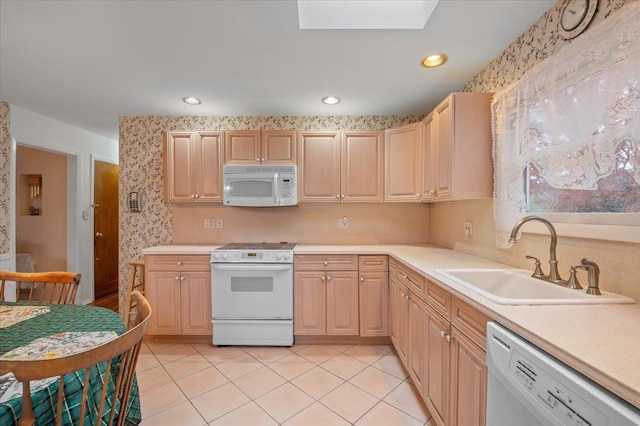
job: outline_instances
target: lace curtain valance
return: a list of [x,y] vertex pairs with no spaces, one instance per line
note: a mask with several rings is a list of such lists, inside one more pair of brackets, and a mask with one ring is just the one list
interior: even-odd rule
[[604,20],[553,56],[534,66],[523,78],[496,94],[492,103],[492,116],[494,147],[494,179],[495,215],[498,247],[507,248],[510,230],[519,218],[527,214],[525,190],[525,170],[529,164],[534,165],[550,186],[556,188],[592,190],[596,188],[598,180],[612,174],[616,163],[616,147],[623,142],[632,145],[630,163],[635,165],[634,179],[640,186],[640,1],[628,4],[614,15]]

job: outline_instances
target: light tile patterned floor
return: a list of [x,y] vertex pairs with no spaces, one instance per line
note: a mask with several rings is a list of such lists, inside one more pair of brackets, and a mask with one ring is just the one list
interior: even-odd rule
[[429,425],[430,416],[391,346],[347,345],[296,345],[290,348],[244,347],[216,347],[204,344],[160,344],[145,342],[141,351],[137,369],[143,416],[142,426],[187,425],[192,426],[215,425],[267,425],[306,426],[359,425],[376,426]]

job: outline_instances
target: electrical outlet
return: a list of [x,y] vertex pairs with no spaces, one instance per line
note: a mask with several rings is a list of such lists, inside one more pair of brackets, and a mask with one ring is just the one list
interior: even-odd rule
[[465,221],[464,224],[464,236],[465,240],[467,240],[471,239],[472,233],[473,235],[472,226],[472,222],[470,221]]
[[348,219],[345,215],[345,217],[338,219],[338,228],[341,229],[347,229],[348,227]]
[[207,229],[214,229],[215,227],[215,219],[204,219],[204,227]]
[[223,229],[224,227],[224,223],[222,218],[220,218],[216,220],[216,227],[219,229]]

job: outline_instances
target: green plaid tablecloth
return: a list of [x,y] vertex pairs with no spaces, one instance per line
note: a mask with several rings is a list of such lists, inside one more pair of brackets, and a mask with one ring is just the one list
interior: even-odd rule
[[[0,355],[27,344],[35,339],[63,332],[115,331],[119,335],[125,333],[125,327],[121,317],[113,311],[93,306],[71,305],[47,305],[51,311],[6,328],[0,328]],[[63,419],[63,425],[72,425],[77,422],[80,410],[79,402],[82,396],[81,386],[84,378],[84,371],[65,375],[65,395]],[[57,381],[48,387],[32,394],[34,409],[36,413],[36,425],[54,424],[54,409],[58,387]],[[22,398],[16,398],[0,404],[0,425],[5,426],[16,425],[21,410]],[[136,425],[141,422],[141,413],[138,387],[134,377],[125,424]],[[100,381],[105,368],[104,362],[97,368],[90,369],[90,386],[98,399],[102,386]],[[95,424],[97,420],[87,416],[84,424]],[[10,302],[0,302],[0,305],[17,305]],[[26,305],[37,305],[37,303],[16,303]],[[107,419],[100,423],[106,425]],[[114,387],[112,382],[109,387]]]

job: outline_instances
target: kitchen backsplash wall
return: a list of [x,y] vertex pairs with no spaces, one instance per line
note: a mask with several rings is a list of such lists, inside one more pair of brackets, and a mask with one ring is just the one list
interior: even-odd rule
[[0,254],[9,253],[9,189],[10,167],[9,157],[11,144],[10,131],[10,107],[8,103],[0,101]]
[[[521,243],[508,250],[496,249],[492,200],[466,201],[432,204],[430,211],[430,242],[439,245],[511,265],[532,270],[533,265],[523,257],[527,254],[542,258],[544,269],[548,271],[549,235],[528,234],[522,238]],[[485,68],[464,86],[463,90],[473,92],[495,92],[520,79],[527,70],[569,42],[559,38],[557,28],[563,1],[561,0]],[[601,266],[601,288],[640,300],[640,284],[637,273],[637,260],[640,253],[640,244],[566,237],[560,236],[557,251],[562,276],[567,279],[569,266],[577,265],[584,256],[595,261]],[[624,0],[600,0],[599,9],[591,25],[605,19],[625,4]],[[463,223],[466,219],[473,222],[473,237],[469,240],[464,240]],[[586,274],[579,272],[579,277],[586,285]]]
[[[214,204],[202,206],[174,206],[163,203],[163,190],[162,130],[199,130],[208,129],[231,130],[261,129],[332,130],[381,130],[419,121],[424,116],[294,116],[272,117],[250,116],[225,117],[207,116],[128,116],[120,118],[119,128],[120,202],[120,263],[121,301],[129,269],[128,262],[134,258],[140,258],[142,249],[151,246],[173,243],[211,243],[235,241],[255,241],[287,239],[309,243],[401,242],[404,238],[413,242],[428,242],[428,206],[399,204],[367,206],[322,204],[303,205],[299,207],[272,209],[244,209],[224,207]],[[127,211],[126,194],[135,190],[141,194],[142,213],[131,213]],[[223,218],[225,226],[221,231],[204,229],[204,218]],[[344,216],[349,219],[349,229],[338,231],[337,220]]]

